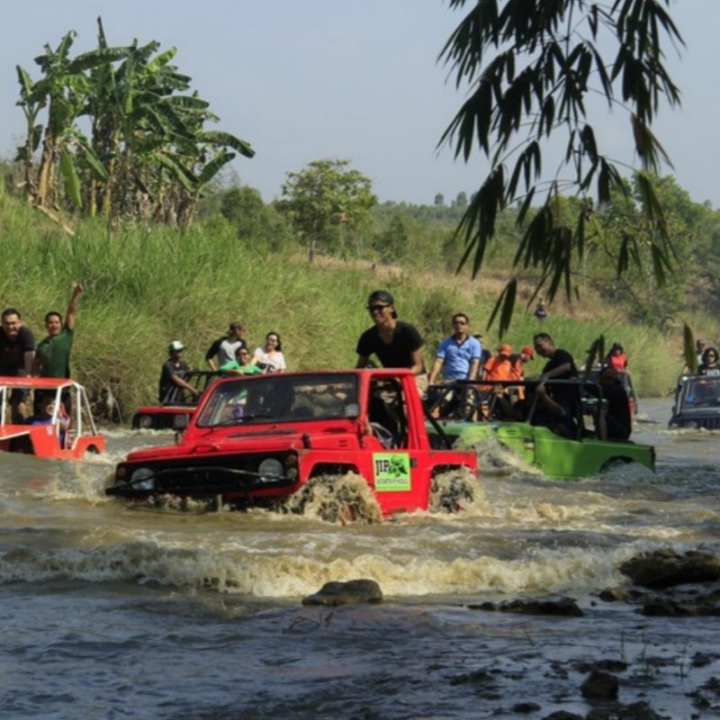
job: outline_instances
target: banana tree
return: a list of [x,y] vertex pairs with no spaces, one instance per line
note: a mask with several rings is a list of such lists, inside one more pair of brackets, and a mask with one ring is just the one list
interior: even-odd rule
[[26,127],[26,139],[24,144],[18,147],[15,161],[23,163],[24,191],[28,198],[32,197],[36,191],[35,178],[35,154],[39,147],[44,125],[36,123],[38,116],[45,104],[33,93],[34,84],[28,73],[21,66],[16,66],[19,82],[21,87],[20,98],[16,103],[22,110],[25,117]]
[[91,87],[86,71],[112,61],[123,55],[123,48],[112,48],[84,53],[71,60],[69,53],[74,41],[75,33],[71,31],[65,35],[55,50],[45,44],[45,53],[34,59],[44,75],[39,81],[32,82],[27,72],[18,65],[18,76],[21,86],[21,104],[28,120],[28,136],[22,155],[28,171],[34,167],[34,156],[43,128],[34,122],[40,109],[47,109],[47,117],[42,138],[42,149],[35,183],[28,182],[26,191],[30,193],[34,204],[42,207],[53,203],[57,198],[59,176],[63,179],[68,196],[77,206],[82,202],[78,187],[80,174],[76,165],[74,148],[78,142],[85,150],[84,157],[92,156],[89,166],[96,169],[100,166],[99,159],[89,150],[90,145],[84,135],[74,124],[86,108]]
[[[196,93],[189,93],[191,78],[181,73],[172,62],[177,52],[174,47],[162,52],[156,40],[141,46],[136,40],[129,46],[109,47],[101,21],[98,17],[98,48],[71,59],[70,55],[75,33],[68,32],[55,50],[46,44],[44,54],[35,59],[45,76],[36,82],[19,66],[20,104],[26,117],[27,139],[17,156],[25,163],[26,192],[37,207],[46,209],[64,199],[91,216],[101,212],[109,218],[127,215],[188,220],[205,185],[238,153],[250,158],[255,154],[248,143],[227,132],[207,132],[204,124],[219,120]],[[81,131],[77,120],[87,116],[91,128],[90,139]],[[38,122],[42,110],[48,112],[44,126]],[[64,183],[64,196],[58,188],[61,178]],[[35,162],[40,148],[39,167]]]

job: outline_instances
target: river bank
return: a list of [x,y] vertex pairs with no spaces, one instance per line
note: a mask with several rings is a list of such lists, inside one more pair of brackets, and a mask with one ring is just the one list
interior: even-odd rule
[[[297,246],[274,251],[239,240],[231,225],[216,217],[182,231],[153,225],[120,227],[111,233],[100,221],[84,221],[71,239],[15,199],[0,194],[0,224],[5,238],[0,254],[5,271],[0,289],[2,307],[17,307],[38,340],[44,336],[43,317],[49,309],[65,311],[73,279],[82,281],[86,289],[78,310],[72,367],[75,378],[87,387],[100,415],[126,425],[137,407],[155,400],[160,369],[170,341],[178,338],[187,346],[186,359],[192,367],[207,368],[204,356],[212,341],[226,332],[229,322],[239,319],[247,324],[247,339],[252,348],[261,345],[268,330],[279,332],[290,369],[354,366],[357,337],[371,324],[365,307],[368,294],[381,286],[393,292],[400,318],[416,324],[426,341],[425,362],[430,366],[437,343],[451,331],[449,319],[458,310],[470,315],[472,333],[482,333],[489,348],[498,347],[497,329],[486,327],[505,277],[490,265],[477,279],[436,268],[421,270],[363,262],[343,262],[321,258],[312,264]],[[642,396],[668,396],[682,367],[682,327],[667,332],[628,322],[626,311],[587,293],[572,303],[558,301],[549,307],[549,318],[541,325],[534,316],[529,285],[521,285],[515,317],[505,340],[518,349],[530,343],[534,331],[547,331],[580,362],[595,339],[603,335],[607,345],[620,340],[629,355],[635,388]],[[720,337],[718,320],[691,316],[686,319],[705,338]],[[528,373],[540,372],[538,358],[528,366]]]

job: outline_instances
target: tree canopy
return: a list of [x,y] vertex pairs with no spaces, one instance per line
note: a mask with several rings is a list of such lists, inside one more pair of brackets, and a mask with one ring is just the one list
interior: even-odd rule
[[[679,105],[680,95],[665,66],[665,45],[684,42],[666,9],[671,0],[616,0],[603,4],[581,0],[449,0],[451,9],[470,8],[441,51],[440,60],[449,65],[458,85],[469,84],[469,95],[439,141],[451,144],[466,163],[478,150],[487,157],[491,168],[479,189],[472,197],[458,229],[466,244],[462,265],[472,257],[473,276],[479,272],[503,209],[518,204],[517,222],[526,228],[513,262],[518,273],[530,269],[539,273],[536,292],[551,300],[562,288],[569,298],[574,291],[573,268],[583,260],[596,208],[627,188],[619,167],[603,150],[589,116],[590,96],[598,95],[612,110],[627,113],[633,144],[642,168],[635,183],[647,230],[642,236],[625,232],[616,247],[615,267],[618,277],[648,255],[658,283],[663,283],[671,269],[674,255],[661,206],[647,172],[657,172],[661,162],[670,160],[650,128],[662,102]],[[500,311],[500,333],[506,330],[511,320],[517,289],[517,276],[510,281],[498,301],[491,322]],[[545,181],[543,161],[550,140],[562,136],[565,141],[564,158],[558,171]],[[573,187],[580,200],[571,219],[558,212],[557,197]]]
[[46,44],[43,54],[34,59],[43,75],[35,81],[24,68],[17,66],[20,94],[18,102],[26,118],[26,141],[18,150],[17,160],[24,165],[24,191],[33,204],[57,220],[52,208],[73,209],[89,216],[102,215],[110,219],[127,217],[183,223],[191,220],[199,196],[218,171],[239,153],[248,158],[255,154],[248,143],[227,132],[206,129],[206,123],[219,120],[191,87],[191,78],[181,73],[172,62],[177,49],[162,50],[155,40],[141,46],[135,39],[130,45],[111,47],[107,42],[102,22],[98,17],[98,48],[72,57],[71,52],[76,32],[68,32],[55,49]]
[[285,214],[301,239],[308,247],[311,261],[317,247],[330,251],[341,250],[346,241],[345,234],[357,231],[368,218],[373,207],[377,205],[378,199],[372,192],[372,181],[357,170],[349,168],[350,161],[337,159],[315,160],[301,171],[287,173],[287,179],[282,188],[282,198],[278,203],[278,209]]

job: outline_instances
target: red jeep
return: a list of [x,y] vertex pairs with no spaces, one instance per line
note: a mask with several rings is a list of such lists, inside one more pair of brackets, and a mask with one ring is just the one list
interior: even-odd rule
[[144,499],[171,496],[224,503],[234,507],[265,505],[276,506],[305,487],[314,478],[358,473],[373,491],[383,515],[428,509],[433,481],[438,475],[453,470],[469,471],[474,482],[478,472],[475,452],[432,448],[426,430],[424,409],[412,374],[408,370],[386,369],[359,370],[287,373],[223,379],[214,384],[207,392],[175,445],[135,451],[117,465],[114,482],[106,491],[108,495],[133,499]]
[[[177,417],[182,416],[188,419],[194,412],[198,403],[197,397],[184,387],[173,385],[158,404],[139,407],[132,417],[132,429],[149,429],[160,430],[173,428]],[[208,371],[192,370],[181,374],[183,379],[202,394],[216,379],[226,376],[217,371]]]

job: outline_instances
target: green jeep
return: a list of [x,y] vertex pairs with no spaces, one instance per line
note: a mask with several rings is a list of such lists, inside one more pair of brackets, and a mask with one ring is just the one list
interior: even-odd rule
[[[595,475],[619,464],[638,463],[655,471],[655,451],[653,446],[626,441],[600,439],[594,428],[599,427],[598,417],[584,415],[590,406],[595,414],[603,410],[602,390],[598,384],[551,380],[543,383],[549,393],[563,398],[563,407],[566,411],[561,423],[549,413],[539,397],[537,381],[510,381],[489,383],[461,381],[431,388],[428,394],[428,429],[440,446],[443,434],[453,441],[455,447],[466,449],[493,438],[550,478],[569,479]],[[588,393],[599,399],[591,405],[584,401]],[[518,401],[518,394],[527,399]]]

